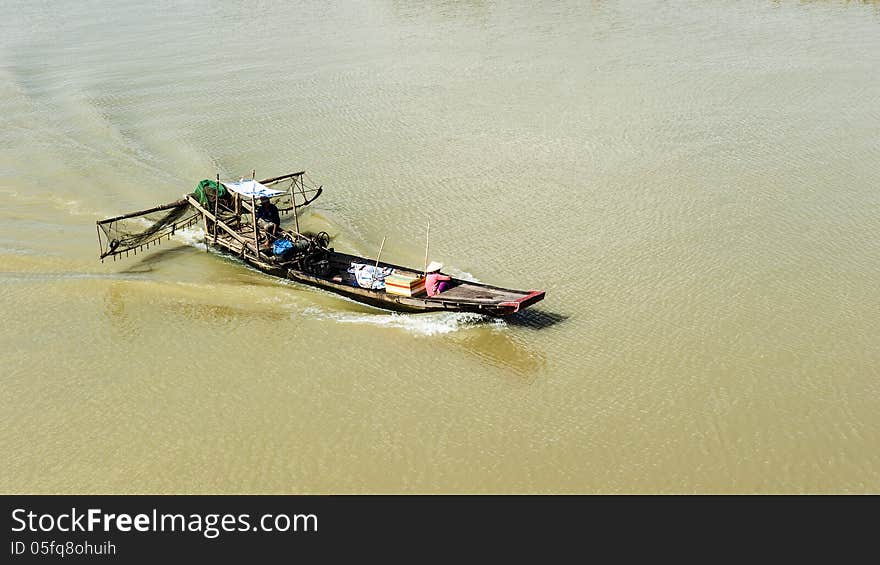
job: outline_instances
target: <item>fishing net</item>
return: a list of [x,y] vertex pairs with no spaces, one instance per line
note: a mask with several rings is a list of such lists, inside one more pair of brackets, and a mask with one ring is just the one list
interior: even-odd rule
[[101,259],[111,256],[115,257],[121,254],[146,248],[152,243],[160,243],[163,238],[170,238],[176,231],[192,225],[200,219],[200,214],[184,199],[146,211],[103,220],[97,223],[99,240],[101,247]]
[[[97,222],[99,244],[101,248],[101,260],[141,250],[172,236],[179,230],[192,225],[201,220],[202,213],[185,198],[175,202],[138,212],[122,215]],[[224,222],[235,221],[243,213],[250,202],[247,198],[233,193],[222,183],[207,179],[201,181],[190,195],[207,211],[206,222],[213,227],[212,213]],[[322,188],[304,178],[304,173],[296,173],[261,181],[264,185],[272,188],[276,195],[271,198],[281,214],[289,213],[314,201],[322,193]]]

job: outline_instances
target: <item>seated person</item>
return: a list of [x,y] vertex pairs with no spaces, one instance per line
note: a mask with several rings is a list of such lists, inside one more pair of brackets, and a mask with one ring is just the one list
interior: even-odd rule
[[277,230],[280,224],[280,218],[278,208],[271,202],[269,198],[265,196],[261,198],[260,203],[256,211],[256,217],[258,225],[262,229],[274,239],[276,236]]
[[439,273],[443,266],[440,262],[433,261],[427,266],[426,275],[425,288],[428,296],[431,297],[441,293],[449,288],[451,277]]

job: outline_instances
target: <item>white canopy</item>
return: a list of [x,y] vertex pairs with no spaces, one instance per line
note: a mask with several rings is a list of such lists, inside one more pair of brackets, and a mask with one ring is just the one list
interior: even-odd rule
[[237,182],[225,182],[222,184],[229,189],[237,193],[245,196],[259,198],[264,196],[268,197],[272,197],[284,194],[284,191],[275,190],[267,187],[254,180],[245,180],[243,179]]

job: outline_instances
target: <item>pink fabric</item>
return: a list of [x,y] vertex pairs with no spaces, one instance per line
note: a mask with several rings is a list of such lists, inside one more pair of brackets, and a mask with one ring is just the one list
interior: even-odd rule
[[443,284],[443,288],[441,288],[441,284],[452,279],[448,276],[437,273],[429,273],[426,277],[426,292],[429,297],[433,297],[443,291],[449,284]]

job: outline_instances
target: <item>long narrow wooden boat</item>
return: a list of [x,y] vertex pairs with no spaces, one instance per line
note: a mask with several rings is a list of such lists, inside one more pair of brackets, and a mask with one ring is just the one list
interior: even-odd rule
[[[290,207],[279,209],[295,212],[315,200],[322,189],[303,185],[302,172],[257,182],[232,183],[205,181],[199,184],[202,190],[186,195],[178,202],[143,212],[153,214],[186,206],[187,212],[176,212],[180,217],[175,222],[186,221],[190,224],[202,219],[206,234],[206,245],[235,256],[257,269],[269,275],[310,285],[383,309],[412,313],[445,311],[472,312],[494,316],[506,316],[522,310],[543,299],[546,292],[538,290],[513,290],[452,277],[447,290],[430,297],[424,291],[424,273],[415,269],[339,252],[329,247],[330,239],[326,233],[307,235],[296,230],[279,228],[274,238],[265,233],[252,221],[258,193],[274,199],[289,195]],[[365,288],[359,284],[352,265],[365,265],[389,276],[414,281],[415,292],[402,294],[390,292],[388,288]],[[107,223],[139,216],[135,213],[98,222],[103,258],[127,251],[125,246],[103,241],[101,237],[103,222],[105,235]],[[280,239],[290,240],[290,251],[282,255],[275,255],[275,242]],[[288,179],[293,179],[287,191],[273,190],[265,191],[269,186]],[[181,227],[173,222],[152,233],[162,237]]]
[[[532,290],[524,291],[507,289],[452,277],[450,288],[432,297],[426,295],[406,296],[391,294],[385,290],[362,288],[357,285],[354,275],[347,271],[352,263],[376,264],[370,259],[337,252],[331,249],[326,252],[327,269],[323,272],[312,273],[290,267],[286,273],[287,278],[325,289],[380,308],[406,312],[424,312],[447,311],[472,312],[496,316],[503,316],[515,313],[543,299],[544,291]],[[419,277],[423,274],[412,269],[379,261],[378,268],[391,268],[394,273],[412,277]]]

